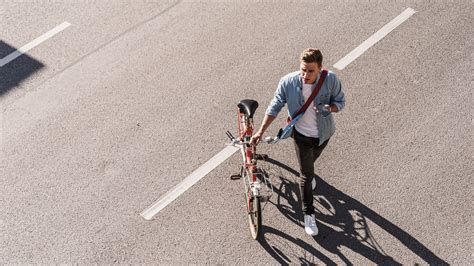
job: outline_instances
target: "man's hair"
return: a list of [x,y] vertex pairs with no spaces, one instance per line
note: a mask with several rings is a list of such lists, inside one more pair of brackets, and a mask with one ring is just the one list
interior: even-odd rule
[[317,63],[320,67],[322,64],[323,57],[321,52],[319,49],[311,48],[306,48],[308,49],[304,50],[300,56],[300,61],[306,63]]

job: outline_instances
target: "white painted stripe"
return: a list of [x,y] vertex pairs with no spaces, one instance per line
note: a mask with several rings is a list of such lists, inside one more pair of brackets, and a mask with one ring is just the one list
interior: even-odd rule
[[337,69],[342,70],[353,61],[356,59],[372,46],[383,38],[389,33],[404,22],[416,12],[411,8],[407,8],[407,9],[371,36],[365,41],[360,45],[344,57],[337,62],[334,66]]
[[62,31],[71,25],[71,24],[67,22],[64,22],[59,25],[45,33],[39,37],[15,51],[0,60],[0,67],[4,66],[15,59],[38,45]]
[[239,148],[232,146],[227,146],[221,151],[193,172],[181,182],[168,192],[159,199],[149,207],[143,211],[140,215],[147,220],[151,220],[155,215],[188,189],[191,187],[206,175],[223,162],[238,150]]

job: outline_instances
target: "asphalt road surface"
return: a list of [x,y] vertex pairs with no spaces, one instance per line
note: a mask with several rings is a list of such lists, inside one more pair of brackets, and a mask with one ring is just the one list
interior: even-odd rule
[[[473,1],[193,1],[2,1],[0,5],[0,60],[64,22],[69,26],[0,68],[1,145],[0,172],[0,264],[47,263],[246,264],[444,264],[473,265],[472,172],[472,67]],[[246,219],[241,183],[228,178],[239,171],[239,154],[233,155],[148,221],[139,216],[141,212],[226,146],[225,130],[235,130],[236,105],[240,99],[250,98],[261,102],[256,114],[256,124],[260,122],[281,76],[298,69],[298,56],[306,47],[319,47],[324,55],[324,66],[336,72],[346,92],[346,109],[336,115],[337,132],[315,166],[319,177],[315,196],[320,234],[313,238],[304,233],[295,180],[298,168],[291,140],[258,147],[272,159],[259,164],[268,171],[275,188],[274,195],[264,208],[264,233],[259,242],[251,239]],[[334,69],[334,64],[407,8],[417,12],[342,70]],[[285,119],[281,114],[267,132],[274,135]]]

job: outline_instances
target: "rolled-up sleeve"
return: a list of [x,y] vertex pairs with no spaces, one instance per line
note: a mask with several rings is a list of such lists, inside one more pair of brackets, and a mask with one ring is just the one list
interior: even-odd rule
[[336,105],[339,111],[341,111],[345,106],[345,97],[341,83],[339,79],[334,74],[334,76],[331,93],[331,103]]
[[276,117],[281,110],[285,105],[287,101],[286,102],[285,80],[281,79],[276,90],[274,94],[274,96],[267,109],[266,110],[266,114],[272,116]]

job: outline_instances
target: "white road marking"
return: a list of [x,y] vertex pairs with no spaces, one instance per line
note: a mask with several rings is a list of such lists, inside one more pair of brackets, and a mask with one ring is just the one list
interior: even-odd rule
[[151,220],[153,217],[155,215],[188,189],[196,183],[215,168],[236,152],[239,148],[232,146],[227,146],[221,151],[193,172],[171,190],[142,212],[140,215],[147,220]]
[[365,41],[335,64],[334,65],[335,68],[341,70],[343,69],[353,61],[356,59],[372,46],[383,38],[389,33],[413,15],[416,11],[411,8],[407,8],[407,9],[371,36]]
[[71,24],[67,22],[64,22],[59,25],[45,33],[39,37],[15,51],[0,60],[0,67],[4,66],[15,59],[38,45],[62,31],[71,25]]

